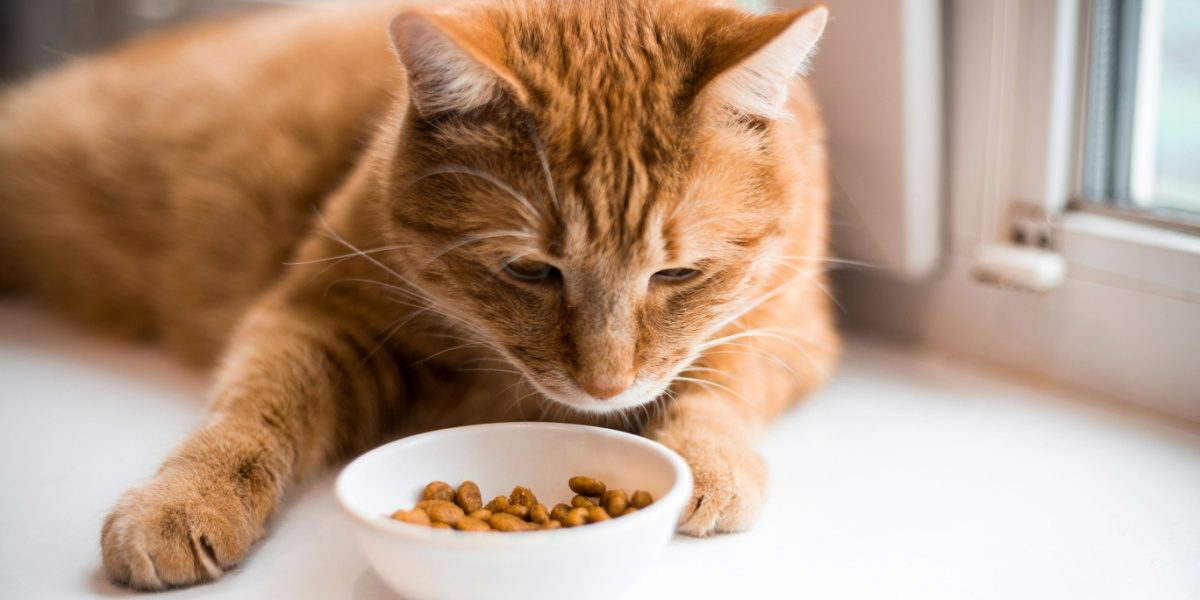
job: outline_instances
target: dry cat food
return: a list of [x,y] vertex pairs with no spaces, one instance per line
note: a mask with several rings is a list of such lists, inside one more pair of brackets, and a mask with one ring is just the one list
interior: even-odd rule
[[456,489],[442,481],[431,482],[424,488],[417,506],[410,510],[398,510],[390,515],[391,519],[417,525],[463,531],[526,531],[580,526],[630,514],[651,504],[654,498],[647,492],[639,489],[631,495],[622,490],[611,490],[599,479],[583,476],[569,478],[568,486],[575,495],[570,504],[560,503],[549,509],[541,503],[528,487],[516,486],[508,496],[497,496],[485,505],[479,486],[471,481],[465,481]]

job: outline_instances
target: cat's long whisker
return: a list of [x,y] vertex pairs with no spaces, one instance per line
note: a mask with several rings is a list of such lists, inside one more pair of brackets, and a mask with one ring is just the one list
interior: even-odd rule
[[800,268],[790,264],[782,260],[774,259],[769,259],[774,263],[791,269],[799,275],[809,280],[814,286],[825,294],[834,305],[835,305],[844,313],[846,308],[836,299],[830,290],[813,275]]
[[775,287],[749,300],[743,305],[730,314],[717,321],[709,330],[710,334],[714,334],[730,324],[771,299],[786,291],[787,287],[803,280],[798,274],[781,283]]
[[876,269],[885,267],[883,265],[833,257],[811,256],[785,255],[776,255],[771,258],[787,260],[834,264],[837,265],[842,265]]
[[716,355],[735,355],[746,356],[752,358],[765,358],[770,360],[774,364],[786,370],[793,375],[798,376],[795,370],[784,360],[778,356],[763,349],[749,344],[742,344],[735,342],[720,345],[722,348],[728,346],[745,348],[753,352],[738,350],[707,350],[703,352],[703,356]]
[[383,264],[372,256],[365,253],[335,231],[325,218],[323,214],[318,213],[318,218],[331,238],[344,246],[355,254],[364,258],[386,272],[414,287],[419,287],[399,273]]
[[401,245],[390,245],[360,252],[352,252],[344,254],[314,259],[298,261],[290,261],[281,263],[286,266],[295,266],[315,264],[331,261],[340,261],[349,258],[357,257],[361,254],[374,254],[398,249],[402,247]]
[[516,190],[512,185],[487,172],[464,165],[449,164],[430,168],[413,180],[410,185],[422,179],[443,174],[462,174],[477,177],[486,181],[499,188],[516,200],[521,203],[531,221],[536,222],[541,214],[525,195]]
[[561,209],[558,197],[554,183],[545,147],[536,129],[536,124],[531,120],[528,121],[528,130],[535,147],[536,152],[546,181],[546,185],[552,201],[556,213],[561,213]]
[[439,249],[435,254],[416,269],[415,272],[419,274],[443,256],[456,249],[469,245],[482,242],[488,240],[503,237],[515,237],[536,240],[537,236],[534,234],[522,231],[504,230],[479,234],[471,234],[465,235],[446,245]]
[[675,376],[671,381],[682,381],[702,385],[712,386],[718,389],[733,395],[747,404],[753,406],[758,406],[759,404],[748,400],[743,395],[728,387],[718,383],[702,379],[683,376]]

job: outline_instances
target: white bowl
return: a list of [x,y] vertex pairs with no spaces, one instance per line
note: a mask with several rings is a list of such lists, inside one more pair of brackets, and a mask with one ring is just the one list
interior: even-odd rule
[[[409,437],[379,447],[354,460],[341,473],[335,486],[339,503],[353,521],[358,538],[373,569],[404,599],[561,599],[614,598],[627,590],[651,567],[672,536],[680,513],[693,492],[691,472],[681,457],[661,444],[627,433],[587,426],[543,423],[505,423],[452,428]],[[434,529],[393,521],[385,516],[396,510],[414,507],[425,484],[439,479],[455,486],[467,479],[479,483],[485,502],[520,485],[528,486],[548,508],[573,496],[566,481],[577,474],[597,477],[615,489],[649,491],[656,502],[631,515],[580,527],[516,533],[473,533]]]

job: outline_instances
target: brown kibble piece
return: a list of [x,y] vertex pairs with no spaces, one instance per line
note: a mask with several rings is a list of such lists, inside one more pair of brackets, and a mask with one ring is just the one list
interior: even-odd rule
[[449,501],[439,500],[430,500],[421,502],[426,505],[421,508],[427,512],[430,518],[436,522],[442,522],[452,525],[456,525],[457,521],[465,516],[464,511],[458,506]]
[[588,508],[577,507],[570,510],[567,515],[562,521],[563,526],[568,527],[572,527],[584,525],[587,521]]
[[466,516],[459,519],[455,525],[455,529],[462,531],[487,531],[492,529],[488,522],[486,521],[469,516]]
[[510,496],[510,504],[523,506],[528,508],[538,503],[537,498],[529,488],[522,486],[516,486],[513,490]]
[[530,508],[522,505],[511,505],[502,512],[505,514],[509,514],[524,520],[528,517]]
[[448,483],[440,481],[436,481],[428,484],[424,489],[421,495],[421,500],[441,500],[451,502],[455,502],[455,491]]
[[456,496],[456,502],[466,513],[470,513],[480,509],[483,505],[481,492],[478,486],[475,482],[467,480],[463,482],[458,488]]
[[493,513],[489,510],[485,508],[483,508],[470,512],[469,514],[471,517],[485,521],[489,520]]
[[504,496],[497,496],[487,504],[485,508],[489,510],[494,514],[502,512],[511,505],[508,497]]
[[629,499],[627,494],[622,490],[608,490],[602,495],[600,504],[608,512],[610,516],[618,516],[629,506]]
[[391,515],[391,519],[416,525],[431,526],[431,519],[425,511],[419,508],[416,508],[410,511],[398,510]]
[[563,503],[559,503],[550,511],[550,518],[561,522],[566,516],[572,507],[572,506]]
[[488,523],[493,528],[500,531],[524,531],[532,527],[532,526],[521,519],[508,513],[499,513],[492,516]]
[[643,490],[636,490],[630,498],[629,505],[635,507],[633,508],[641,509],[653,503],[653,497],[647,492]]
[[562,527],[562,523],[558,520],[550,519],[541,525],[541,529],[556,529]]
[[452,530],[453,528],[452,526],[446,523],[442,522],[433,522],[430,527],[441,529],[448,529]]
[[588,522],[592,523],[609,520],[611,517],[603,508],[596,506],[586,508]]
[[582,495],[577,495],[572,498],[571,503],[573,507],[581,507],[585,508],[595,506],[595,503],[588,498]]
[[549,519],[549,512],[545,505],[538,503],[529,509],[529,520],[534,523],[542,524],[547,522]]
[[632,514],[638,511],[638,509],[632,506],[629,506],[617,516],[624,516]]
[[580,476],[570,477],[568,484],[571,490],[578,494],[585,496],[596,497],[602,496],[606,489],[606,485],[601,481],[592,477]]

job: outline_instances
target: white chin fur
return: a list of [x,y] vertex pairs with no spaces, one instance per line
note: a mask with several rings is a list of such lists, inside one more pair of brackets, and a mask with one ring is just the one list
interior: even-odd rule
[[543,394],[557,402],[568,406],[578,411],[595,414],[607,414],[647,404],[657,398],[663,392],[663,386],[657,384],[640,381],[636,382],[620,394],[609,399],[599,400],[579,390],[566,393],[548,393],[543,390]]

